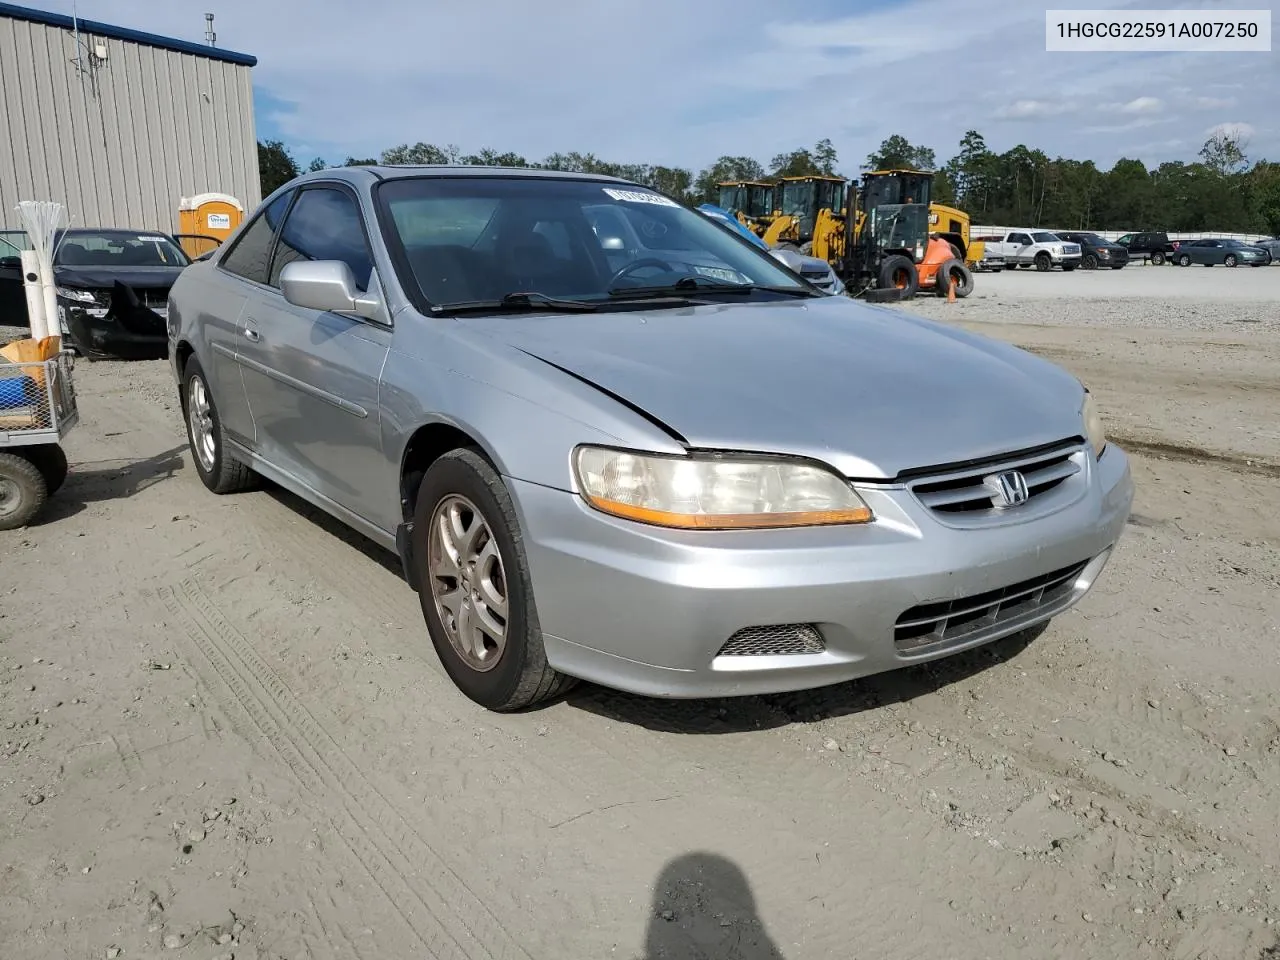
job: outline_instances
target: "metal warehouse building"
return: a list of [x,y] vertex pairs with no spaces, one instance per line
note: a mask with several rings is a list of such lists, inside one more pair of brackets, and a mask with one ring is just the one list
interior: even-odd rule
[[0,230],[22,229],[14,208],[20,200],[55,200],[67,207],[72,226],[129,228],[170,232],[179,231],[179,210],[185,200],[209,194],[228,194],[249,212],[261,201],[251,80],[254,56],[0,2]]

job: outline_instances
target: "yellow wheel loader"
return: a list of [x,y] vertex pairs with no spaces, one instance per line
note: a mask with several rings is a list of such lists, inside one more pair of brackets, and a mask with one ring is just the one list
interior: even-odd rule
[[763,235],[774,218],[774,185],[768,182],[743,180],[718,183],[718,206],[727,211],[738,219],[739,223],[759,236]]

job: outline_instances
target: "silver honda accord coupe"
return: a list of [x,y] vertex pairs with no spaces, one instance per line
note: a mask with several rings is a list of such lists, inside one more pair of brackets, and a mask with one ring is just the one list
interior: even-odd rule
[[563,693],[577,678],[659,698],[740,695],[816,687],[942,657],[1028,628],[1072,607],[1097,580],[1125,526],[1134,493],[1126,454],[1108,442],[1086,387],[1059,367],[1013,347],[938,323],[824,294],[765,252],[687,207],[643,186],[599,176],[467,167],[364,167],[309,173],[276,190],[216,254],[185,269],[170,294],[168,339],[197,474],[215,494],[244,490],[266,477],[398,554],[440,661],[461,692],[491,710],[514,710]]

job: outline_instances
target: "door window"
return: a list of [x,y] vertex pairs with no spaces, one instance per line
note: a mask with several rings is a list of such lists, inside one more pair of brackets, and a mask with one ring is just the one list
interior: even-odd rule
[[366,291],[372,270],[372,260],[361,217],[355,198],[343,188],[321,186],[303,189],[285,222],[271,267],[270,284],[278,287],[280,273],[285,265],[296,260],[336,260],[346,263],[351,270],[358,289]]
[[267,283],[271,253],[277,229],[293,195],[291,190],[277,198],[248,226],[226,255],[222,257],[219,264],[222,269],[258,283]]

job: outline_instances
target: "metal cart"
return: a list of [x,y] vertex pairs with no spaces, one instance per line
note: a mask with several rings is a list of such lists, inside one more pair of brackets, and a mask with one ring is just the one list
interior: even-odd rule
[[15,529],[26,525],[37,516],[49,498],[63,483],[68,473],[68,462],[61,445],[62,438],[78,421],[78,409],[72,377],[74,354],[65,350],[50,359],[34,362],[9,362],[0,360],[0,530]]

